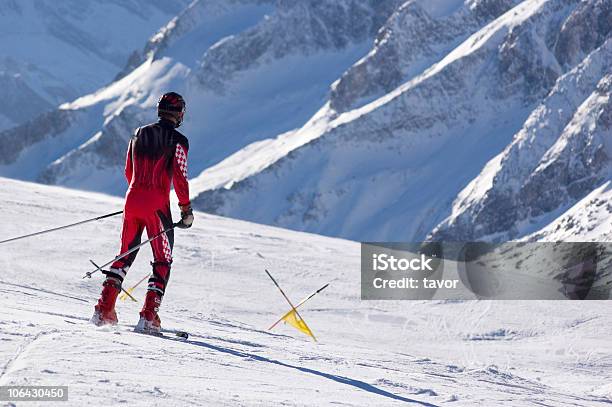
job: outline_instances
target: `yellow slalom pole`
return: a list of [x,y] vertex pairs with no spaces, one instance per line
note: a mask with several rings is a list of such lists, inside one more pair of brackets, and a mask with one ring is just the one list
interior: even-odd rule
[[[301,321],[305,322],[304,320],[299,313],[288,297],[284,292],[276,281],[271,275],[267,269],[265,269],[265,271],[284,297],[291,307],[293,312],[299,317]],[[317,342],[316,338],[309,328],[310,334],[315,342]]]
[[149,277],[150,277],[150,274],[147,274],[139,281],[133,286],[127,290],[120,296],[120,300],[124,301],[127,300],[128,296],[132,297],[131,296],[131,294],[137,286],[141,284],[143,281]]
[[[137,302],[137,300],[128,292],[122,287],[120,287],[121,289],[121,291],[135,302]],[[90,259],[89,261],[96,267],[100,270],[102,270],[102,268],[96,264],[93,260]]]
[[[306,302],[317,294],[319,293],[329,286],[329,282],[322,287],[311,294],[298,303],[295,307],[295,309],[299,308],[301,306]],[[268,330],[272,330],[276,325],[285,319],[292,310],[285,314],[278,320],[268,328]]]

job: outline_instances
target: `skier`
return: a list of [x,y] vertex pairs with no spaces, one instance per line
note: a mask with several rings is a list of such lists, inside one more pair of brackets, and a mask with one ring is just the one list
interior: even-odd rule
[[[173,91],[160,96],[157,108],[159,121],[137,129],[129,142],[126,159],[125,174],[129,186],[126,195],[124,211],[120,253],[126,251],[140,243],[143,230],[151,237],[173,225],[169,202],[170,185],[172,181],[179,201],[181,220],[176,227],[190,228],[194,219],[189,198],[189,188],[187,176],[187,155],[189,146],[187,138],[176,130],[182,123],[186,106],[183,97]],[[146,333],[155,333],[160,331],[161,323],[158,312],[169,279],[172,260],[173,238],[173,230],[150,242],[153,251],[152,274],[149,280],[145,299],[135,331]],[[114,324],[118,322],[115,310],[115,302],[126,274],[137,254],[137,250],[129,255],[114,262],[109,271],[103,271],[106,275],[101,295],[91,320],[96,325]]]

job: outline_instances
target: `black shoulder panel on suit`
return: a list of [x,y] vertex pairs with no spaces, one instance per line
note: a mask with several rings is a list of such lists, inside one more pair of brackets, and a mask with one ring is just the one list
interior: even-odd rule
[[185,150],[189,150],[189,144],[188,140],[184,135],[179,132],[175,130],[174,131],[174,136],[175,134],[177,144],[180,144]]

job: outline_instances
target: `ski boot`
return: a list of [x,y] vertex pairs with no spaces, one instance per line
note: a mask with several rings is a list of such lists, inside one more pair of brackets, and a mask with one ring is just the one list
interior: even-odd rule
[[140,313],[140,319],[134,330],[136,332],[148,334],[159,334],[161,330],[161,321],[158,315],[159,306],[161,305],[162,296],[157,291],[149,290],[146,295],[145,302]]
[[114,277],[108,276],[103,284],[103,289],[98,303],[95,307],[94,313],[90,321],[92,323],[97,326],[108,325],[116,325],[118,322],[117,316],[114,308],[116,300],[121,288],[121,281]]

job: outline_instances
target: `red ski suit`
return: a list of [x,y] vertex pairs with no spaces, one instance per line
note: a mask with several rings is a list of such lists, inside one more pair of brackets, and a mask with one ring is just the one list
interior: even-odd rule
[[[137,129],[128,146],[125,169],[125,175],[129,185],[126,195],[124,211],[120,254],[141,243],[142,230],[146,229],[149,238],[172,226],[172,221],[169,200],[170,188],[172,182],[180,205],[190,205],[187,169],[188,139],[176,130],[172,122],[161,118],[160,121]],[[151,242],[154,257],[153,272],[148,284],[148,290],[156,291],[163,295],[169,279],[172,260],[173,238],[172,230]],[[136,251],[113,263],[109,274],[116,276],[122,281],[138,253]]]

